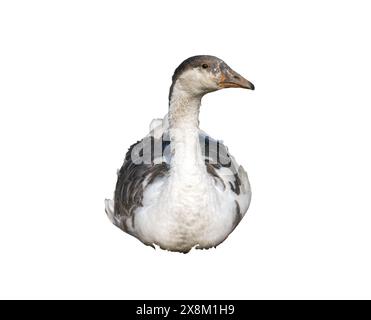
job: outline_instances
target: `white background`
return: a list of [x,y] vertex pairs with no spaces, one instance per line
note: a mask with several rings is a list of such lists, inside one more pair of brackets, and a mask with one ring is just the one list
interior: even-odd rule
[[[371,75],[370,8],[365,1],[212,1],[2,1],[0,5],[0,128],[1,149],[0,186],[0,298],[252,298],[320,298],[371,298],[371,196],[371,156],[370,141]],[[255,84],[256,91],[230,89],[211,94],[204,98],[201,114],[201,127],[215,138],[222,139],[236,158],[248,170],[253,190],[252,204],[243,221],[231,236],[217,249],[180,254],[150,249],[113,226],[104,215],[104,198],[112,196],[116,178],[116,169],[121,166],[127,147],[147,134],[149,122],[167,113],[167,98],[172,72],[182,60],[194,54],[213,54],[223,59],[233,68]]]

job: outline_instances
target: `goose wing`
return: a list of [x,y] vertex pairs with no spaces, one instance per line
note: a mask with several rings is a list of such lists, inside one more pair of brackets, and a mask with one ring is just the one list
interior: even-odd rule
[[142,205],[143,193],[146,187],[156,179],[166,176],[169,170],[169,164],[163,161],[162,155],[168,143],[164,141],[155,138],[151,134],[131,146],[126,154],[124,162],[121,168],[118,172],[118,176],[115,190],[113,203],[106,204],[106,210],[113,223],[125,231],[132,234],[134,227],[133,219],[136,209]]
[[243,167],[238,164],[233,156],[229,153],[228,149],[221,141],[213,139],[205,132],[201,131],[199,136],[201,147],[205,159],[205,163],[208,173],[214,177],[218,181],[222,181],[223,189],[229,189],[235,194],[236,210],[240,213],[241,219],[248,209],[251,198],[251,189],[247,174]]

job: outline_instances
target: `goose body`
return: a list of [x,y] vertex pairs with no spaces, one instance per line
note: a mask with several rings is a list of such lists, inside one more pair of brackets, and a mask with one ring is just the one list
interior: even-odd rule
[[126,155],[124,163],[119,172],[113,200],[106,200],[106,213],[112,222],[127,233],[136,237],[145,244],[172,251],[187,252],[193,248],[204,249],[215,247],[225,240],[242,219],[250,204],[251,192],[248,177],[243,167],[238,165],[225,146],[199,129],[198,118],[202,95],[226,87],[242,87],[253,89],[253,85],[231,69],[220,59],[210,56],[197,56],[185,60],[175,71],[169,97],[169,113],[162,119],[156,119],[151,122],[149,135],[131,146]]

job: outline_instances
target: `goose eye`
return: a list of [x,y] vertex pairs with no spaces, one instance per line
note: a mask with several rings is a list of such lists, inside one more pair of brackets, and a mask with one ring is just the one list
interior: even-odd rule
[[202,64],[202,68],[207,69],[209,67],[208,64]]

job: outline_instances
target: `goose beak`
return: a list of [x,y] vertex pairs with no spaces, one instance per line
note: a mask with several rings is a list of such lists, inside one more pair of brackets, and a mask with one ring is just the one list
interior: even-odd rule
[[249,81],[236,72],[230,68],[226,66],[222,71],[221,79],[218,85],[222,88],[241,88],[253,90],[255,89],[255,86]]

